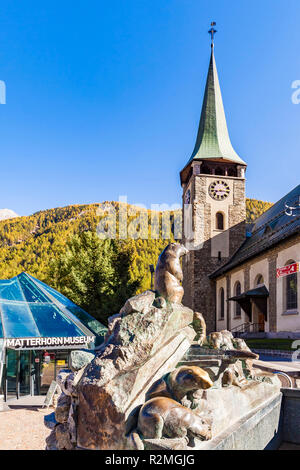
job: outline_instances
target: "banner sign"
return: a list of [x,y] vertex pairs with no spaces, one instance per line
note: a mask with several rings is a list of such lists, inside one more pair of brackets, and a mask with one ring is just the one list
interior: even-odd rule
[[293,263],[293,264],[286,266],[277,269],[277,278],[283,277],[286,276],[299,272],[299,263]]
[[4,340],[4,345],[6,348],[21,349],[44,349],[56,347],[57,348],[74,348],[74,346],[86,345],[91,342],[95,342],[95,336],[79,336],[77,337],[49,337],[41,338],[37,337],[25,338],[13,338]]

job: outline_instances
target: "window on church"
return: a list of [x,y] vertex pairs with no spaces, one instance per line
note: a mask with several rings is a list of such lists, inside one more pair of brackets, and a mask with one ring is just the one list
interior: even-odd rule
[[[298,297],[297,277],[297,273],[295,273],[285,277],[284,281],[285,283],[285,296],[286,310],[294,310],[298,308],[298,301],[297,297]],[[289,261],[286,265],[292,264],[296,261]]]
[[224,217],[223,213],[219,212],[216,215],[216,229],[219,230],[224,230]]
[[256,282],[256,286],[259,286],[264,284],[264,279],[262,275],[258,275]]
[[[240,316],[241,318],[241,307],[238,302],[235,302],[235,317],[239,318]],[[237,296],[241,295],[241,283],[238,281],[235,286],[235,296]]]
[[224,290],[222,287],[219,292],[220,308],[220,319],[224,319],[225,309],[225,297]]

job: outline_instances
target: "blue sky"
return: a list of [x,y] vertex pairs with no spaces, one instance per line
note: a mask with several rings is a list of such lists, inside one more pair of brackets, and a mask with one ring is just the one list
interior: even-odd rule
[[299,183],[299,147],[300,105],[291,104],[292,82],[300,79],[299,26],[300,4],[298,0],[241,0],[237,1],[217,0],[147,0],[75,1],[1,1],[0,27],[0,79],[5,81],[7,88],[7,103],[0,106],[1,207],[13,209],[22,216],[39,210],[76,203],[87,203],[118,199],[119,195],[127,195],[129,203],[163,204],[181,203],[179,172],[190,157],[195,142],[210,53],[208,30],[211,20],[217,21],[216,47],[215,52],[230,135],[234,148],[247,163],[247,196],[274,202]]

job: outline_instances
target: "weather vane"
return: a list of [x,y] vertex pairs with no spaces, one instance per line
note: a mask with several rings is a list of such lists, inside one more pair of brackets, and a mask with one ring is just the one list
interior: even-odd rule
[[211,36],[211,45],[213,48],[214,44],[214,36],[216,32],[217,34],[217,30],[214,29],[214,26],[216,26],[216,22],[212,22],[211,24],[211,28],[208,32]]

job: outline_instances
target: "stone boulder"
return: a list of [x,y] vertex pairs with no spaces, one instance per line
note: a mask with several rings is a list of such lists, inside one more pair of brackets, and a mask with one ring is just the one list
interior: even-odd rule
[[66,395],[63,392],[59,397],[56,409],[55,410],[55,418],[58,423],[66,423],[68,420],[69,412],[71,404],[71,397]]
[[95,355],[96,354],[92,351],[88,350],[72,350],[70,354],[70,367],[73,372],[77,372],[88,364],[94,359]]
[[55,416],[55,412],[53,412],[49,414],[44,416],[44,423],[47,428],[53,430],[58,423],[56,420]]

